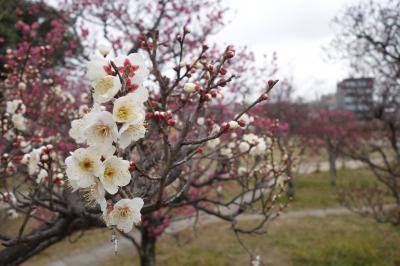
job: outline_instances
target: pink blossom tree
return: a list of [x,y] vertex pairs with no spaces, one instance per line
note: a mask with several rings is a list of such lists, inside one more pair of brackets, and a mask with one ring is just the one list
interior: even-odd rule
[[354,113],[348,111],[334,110],[320,110],[310,114],[305,127],[309,137],[314,143],[314,144],[319,142],[326,151],[328,155],[329,165],[330,179],[332,187],[336,185],[336,161],[339,154],[343,147],[350,146],[356,146],[360,136],[360,127],[356,126],[360,123]]

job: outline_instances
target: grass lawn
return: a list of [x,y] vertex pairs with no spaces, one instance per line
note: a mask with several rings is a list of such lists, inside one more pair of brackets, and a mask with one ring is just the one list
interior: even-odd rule
[[[363,185],[372,184],[377,184],[376,179],[371,172],[366,169],[340,169],[337,173],[337,184],[335,188],[331,186],[328,172],[321,172],[304,175],[295,178],[295,195],[292,201],[291,200],[287,210],[295,210],[319,208],[327,208],[340,207],[337,196],[337,191],[345,187],[352,182],[356,182]],[[286,202],[289,200],[285,197],[282,200]]]
[[[400,265],[400,230],[388,225],[378,224],[371,220],[354,215],[330,216],[323,218],[315,218],[309,217],[277,220],[269,225],[267,234],[253,237],[244,237],[244,241],[256,254],[261,256],[266,265],[329,265],[333,266],[360,265]],[[183,265],[248,265],[249,259],[246,253],[237,242],[228,225],[219,225],[202,229],[196,236],[189,232],[183,233],[181,243],[177,243],[175,239],[169,236],[162,237],[157,248],[158,259],[158,265],[174,266]],[[134,265],[138,264],[138,258],[133,254],[121,254],[100,265]],[[189,241],[192,237],[193,241]]]
[[[269,265],[400,265],[400,230],[387,225],[378,224],[371,220],[354,215],[344,215],[321,218],[306,217],[302,218],[278,219],[269,225],[267,234],[255,237],[246,237],[245,242]],[[197,231],[197,237],[191,232],[180,233],[180,242],[170,236],[163,236],[157,249],[159,265],[249,265],[248,257],[226,225],[222,224],[215,224]],[[376,181],[369,171],[362,169],[338,170],[337,188],[330,185],[327,171],[300,176],[295,180],[296,186],[296,194],[286,211],[306,209],[339,207],[336,191],[350,182],[370,183]],[[71,243],[66,240],[51,247],[32,259],[24,265],[44,265],[48,262],[63,256],[73,255],[75,251],[83,251],[97,245],[102,245],[110,242],[110,231],[106,229],[89,230],[77,243]],[[132,255],[120,254],[101,265],[132,265],[133,260],[138,265],[138,260]],[[6,229],[8,225],[2,225],[0,231]],[[196,241],[188,241],[194,237]],[[76,239],[77,235],[70,237]],[[288,201],[283,197],[282,201]]]

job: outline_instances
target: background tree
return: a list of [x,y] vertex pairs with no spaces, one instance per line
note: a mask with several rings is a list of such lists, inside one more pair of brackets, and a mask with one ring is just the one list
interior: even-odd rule
[[328,155],[330,178],[331,186],[336,186],[337,170],[336,161],[343,147],[349,146],[353,146],[357,147],[357,143],[360,133],[357,124],[360,123],[354,113],[348,111],[334,110],[317,110],[310,113],[308,118],[305,120],[304,131],[306,131],[309,138],[314,144],[319,143],[321,148],[325,149]]
[[288,185],[287,194],[289,198],[294,197],[295,191],[295,181],[297,165],[299,165],[306,148],[308,148],[305,132],[305,123],[309,112],[309,108],[307,104],[299,102],[294,99],[294,91],[293,82],[286,79],[282,83],[279,89],[272,96],[270,101],[258,107],[254,112],[260,114],[260,118],[255,123],[259,123],[261,129],[263,124],[271,119],[276,119],[280,125],[280,129],[277,133],[279,136],[279,143],[286,151],[287,156],[285,159],[288,164],[286,176],[291,177],[288,181]]
[[[382,222],[389,222],[393,224],[399,224],[400,216],[400,204],[399,167],[400,153],[398,141],[399,137],[399,107],[400,41],[400,5],[399,1],[390,0],[381,2],[375,1],[364,2],[351,6],[335,19],[335,24],[338,31],[332,43],[336,55],[350,63],[356,75],[372,76],[375,80],[375,93],[376,101],[371,111],[374,115],[375,121],[371,126],[375,130],[373,138],[363,140],[363,149],[351,149],[349,152],[353,158],[363,162],[375,175],[384,188],[372,193],[365,193],[365,190],[354,189],[354,193],[358,192],[358,194],[370,208],[366,208],[360,211],[366,214],[370,214]],[[395,204],[394,208],[387,209],[382,207],[386,202],[382,202],[389,194]],[[356,197],[348,197],[347,205],[352,206],[352,199]]]

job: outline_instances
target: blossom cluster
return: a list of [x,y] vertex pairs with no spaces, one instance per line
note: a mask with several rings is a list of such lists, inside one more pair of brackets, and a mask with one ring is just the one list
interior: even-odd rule
[[129,161],[117,156],[134,142],[144,137],[146,132],[145,123],[145,102],[149,98],[148,91],[141,85],[149,73],[145,65],[144,59],[139,53],[134,53],[127,56],[119,56],[113,59],[106,56],[107,52],[104,47],[99,51],[103,54],[94,55],[87,65],[87,74],[92,83],[92,96],[95,104],[83,117],[72,121],[69,134],[77,142],[87,146],[79,148],[73,152],[65,161],[68,180],[73,189],[86,191],[89,199],[98,203],[103,213],[104,220],[109,227],[115,227],[126,232],[132,231],[132,225],[141,221],[140,211],[144,203],[141,198],[122,198],[114,205],[106,201],[105,194],[115,195],[131,182],[130,165]]
[[7,103],[6,112],[4,116],[4,118],[1,124],[2,126],[2,130],[3,132],[7,132],[9,128],[8,127],[8,118],[10,118],[12,123],[13,128],[14,128],[21,131],[25,131],[27,127],[26,125],[27,121],[24,115],[26,111],[26,107],[20,99],[14,99],[16,100],[8,101]]

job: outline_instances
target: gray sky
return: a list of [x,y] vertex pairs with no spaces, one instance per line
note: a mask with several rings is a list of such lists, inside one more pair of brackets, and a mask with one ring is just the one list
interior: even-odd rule
[[278,61],[280,68],[280,76],[292,76],[297,89],[297,95],[307,99],[314,99],[322,94],[336,91],[336,83],[347,76],[347,71],[344,64],[336,63],[327,60],[322,47],[328,45],[333,36],[331,21],[344,7],[356,1],[353,0],[245,0],[227,0],[226,3],[232,8],[228,17],[232,21],[218,34],[213,39],[219,43],[230,44],[238,46],[248,46],[260,58],[265,54],[270,54],[275,50],[278,55]]

